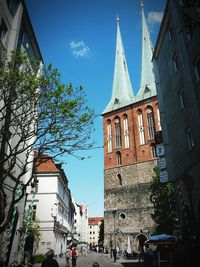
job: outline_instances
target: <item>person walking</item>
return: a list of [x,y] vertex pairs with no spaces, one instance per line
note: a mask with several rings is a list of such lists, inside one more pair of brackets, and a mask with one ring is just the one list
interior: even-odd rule
[[67,248],[66,251],[66,266],[69,267],[70,265],[70,260],[71,252],[70,248]]
[[47,256],[47,257],[43,263],[42,262],[41,267],[59,267],[59,266],[58,262],[54,259],[55,253],[54,255],[54,251],[55,250],[51,249],[50,250],[49,249],[45,255]]
[[75,267],[76,265],[77,255],[76,248],[74,247],[72,247],[71,255],[72,257],[72,267]]
[[113,254],[114,262],[116,262],[117,256],[117,251],[116,246],[113,250]]

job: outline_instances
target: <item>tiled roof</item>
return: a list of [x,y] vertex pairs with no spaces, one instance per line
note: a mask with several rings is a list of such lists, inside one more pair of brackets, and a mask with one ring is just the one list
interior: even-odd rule
[[59,170],[59,169],[53,161],[51,157],[49,157],[46,155],[43,156],[39,158],[41,159],[37,160],[36,165],[36,172],[58,172]]
[[91,224],[97,224],[103,220],[104,220],[104,217],[89,217],[88,219],[88,223]]

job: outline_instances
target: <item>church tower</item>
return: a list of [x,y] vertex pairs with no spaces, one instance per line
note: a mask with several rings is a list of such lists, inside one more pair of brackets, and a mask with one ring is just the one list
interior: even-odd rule
[[137,239],[141,229],[146,236],[153,226],[153,222],[151,216],[153,206],[150,200],[150,182],[154,174],[153,169],[157,162],[155,153],[154,136],[155,132],[160,130],[160,123],[158,106],[156,94],[155,80],[152,61],[151,61],[153,51],[145,18],[143,4],[141,4],[142,14],[142,59],[141,82],[140,87],[136,96],[134,96],[129,75],[120,29],[120,21],[117,17],[117,28],[116,49],[112,95],[110,101],[102,114],[103,118],[104,136],[104,245],[110,248],[118,246],[120,250],[125,250],[129,247],[137,251],[138,244]]

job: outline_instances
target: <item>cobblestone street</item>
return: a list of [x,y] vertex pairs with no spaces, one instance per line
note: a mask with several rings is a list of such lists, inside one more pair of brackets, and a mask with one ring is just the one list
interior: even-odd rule
[[[91,252],[86,255],[88,256],[78,256],[77,261],[77,263],[76,267],[92,267],[93,262],[98,262],[100,266],[101,267],[112,267],[135,266],[143,266],[143,263],[138,263],[138,259],[135,263],[134,261],[118,259],[116,262],[113,262],[113,260],[109,255],[100,253]],[[61,258],[63,259],[58,260],[59,264],[60,267],[66,267],[65,258]],[[69,266],[71,267],[71,265]]]

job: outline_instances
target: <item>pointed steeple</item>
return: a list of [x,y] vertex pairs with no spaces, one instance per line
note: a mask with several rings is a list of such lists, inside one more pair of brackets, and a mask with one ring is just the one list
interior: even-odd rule
[[128,69],[125,56],[122,39],[120,31],[119,23],[119,19],[117,16],[117,31],[116,50],[115,61],[114,74],[112,92],[111,100],[110,101],[103,113],[106,113],[126,106],[134,102],[134,97],[132,88],[129,75]]
[[140,88],[137,94],[136,99],[137,102],[148,98],[156,95],[155,77],[153,69],[153,64],[152,60],[153,52],[153,48],[151,42],[149,33],[145,18],[144,11],[144,5],[142,1],[141,2],[142,23],[142,58],[141,83]]

